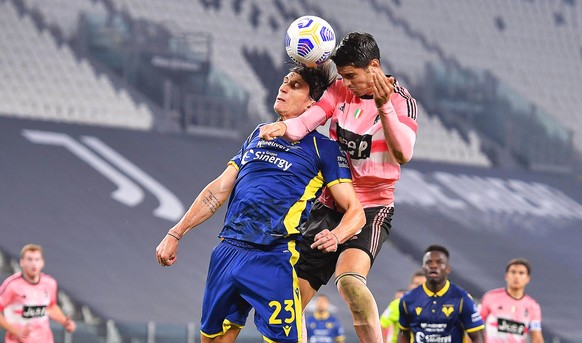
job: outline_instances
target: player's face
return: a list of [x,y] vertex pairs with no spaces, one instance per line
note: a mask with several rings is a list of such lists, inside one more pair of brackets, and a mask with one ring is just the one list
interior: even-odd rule
[[316,310],[319,312],[325,312],[328,310],[329,304],[329,300],[325,297],[318,297],[316,303]]
[[314,101],[309,96],[309,85],[304,81],[300,75],[294,72],[291,72],[284,77],[283,82],[279,88],[278,94],[274,104],[274,109],[277,114],[284,119],[294,118],[302,114]]
[[25,275],[28,280],[36,280],[40,274],[44,266],[44,260],[41,251],[26,251],[22,257],[20,261],[20,266],[24,275]]
[[359,97],[366,95],[371,95],[373,91],[372,88],[373,81],[372,76],[372,72],[371,68],[379,67],[379,63],[378,60],[372,60],[369,66],[365,68],[359,68],[351,66],[345,66],[337,68],[338,73],[341,75],[343,84],[346,88],[347,86],[353,94]]
[[505,280],[507,284],[508,288],[519,290],[517,289],[524,289],[527,284],[528,284],[530,280],[530,276],[528,274],[527,269],[524,265],[514,264],[516,265],[511,265],[505,275]]
[[447,276],[450,272],[450,268],[447,256],[443,253],[439,251],[430,251],[425,254],[423,261],[423,270],[425,274],[427,281],[436,284],[442,283],[446,280]]

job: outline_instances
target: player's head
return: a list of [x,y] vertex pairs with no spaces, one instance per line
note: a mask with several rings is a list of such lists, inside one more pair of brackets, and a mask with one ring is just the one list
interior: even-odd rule
[[380,50],[375,40],[371,34],[358,32],[351,32],[342,38],[333,54],[331,58],[337,67],[338,72],[342,77],[344,86],[348,87],[356,96],[370,95],[372,91],[370,86],[371,78],[370,67],[380,67]]
[[530,278],[531,268],[529,261],[524,258],[514,258],[507,263],[505,273],[505,279],[508,288],[517,290],[522,289],[530,282]]
[[32,244],[27,244],[21,249],[20,260],[20,265],[22,272],[25,277],[31,281],[35,281],[39,276],[44,266],[43,250],[40,245]]
[[451,270],[449,262],[449,251],[444,246],[438,245],[431,245],[425,249],[425,253],[423,259],[423,271],[428,283],[435,285],[443,283],[446,281]]
[[423,270],[421,269],[415,271],[412,276],[409,284],[408,287],[409,290],[413,289],[421,285],[426,282],[426,277]]
[[399,289],[395,291],[394,295],[394,299],[399,299],[408,291],[404,289]]
[[329,308],[329,299],[326,295],[322,294],[318,294],[315,300],[315,311],[321,313],[328,312]]
[[287,119],[299,116],[315,102],[320,99],[323,93],[330,83],[330,70],[325,66],[321,66],[314,68],[310,68],[298,66],[290,69],[289,73],[284,77],[274,104],[274,111],[283,119]]

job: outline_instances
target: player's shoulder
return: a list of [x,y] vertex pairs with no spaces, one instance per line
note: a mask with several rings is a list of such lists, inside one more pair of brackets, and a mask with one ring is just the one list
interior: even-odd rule
[[504,295],[506,295],[506,292],[504,288],[494,288],[496,289],[492,289],[484,293],[482,299],[488,299],[492,297],[496,297]]
[[12,285],[16,282],[24,279],[21,272],[19,272],[14,274],[13,274],[8,277],[4,280],[0,286],[0,293],[4,291],[6,289],[11,285]]
[[57,282],[55,278],[48,274],[42,273],[41,273],[40,281],[46,284],[50,284],[56,286],[57,284]]

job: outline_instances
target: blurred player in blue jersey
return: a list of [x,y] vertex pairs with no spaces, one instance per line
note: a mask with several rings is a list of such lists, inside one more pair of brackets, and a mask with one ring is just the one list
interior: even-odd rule
[[[212,216],[221,205],[229,201],[223,229],[219,235],[221,242],[212,252],[203,302],[201,324],[201,342],[233,342],[244,325],[251,309],[255,308],[255,323],[265,342],[300,342],[302,338],[302,308],[298,282],[294,268],[299,256],[295,241],[300,237],[299,227],[307,219],[312,203],[319,195],[323,186],[329,188],[336,202],[346,213],[337,227],[330,227],[317,235],[312,247],[327,252],[335,252],[340,244],[352,237],[365,223],[364,212],[352,186],[349,166],[337,143],[316,132],[311,133],[299,141],[291,142],[281,138],[266,142],[259,138],[259,125],[243,144],[241,149],[229,162],[225,171],[205,187],[179,222],[171,228],[156,249],[157,261],[164,266],[171,266],[176,260],[179,239],[190,230]],[[284,78],[273,107],[282,120],[299,116],[319,98],[329,83],[326,69],[295,67]]]
[[427,281],[423,284],[405,294],[400,301],[399,309],[400,313],[399,320],[400,333],[397,342],[402,343],[419,342],[417,343],[434,342],[448,343],[465,342],[465,333],[470,337],[473,343],[484,343],[484,325],[477,306],[470,295],[464,290],[448,280],[448,275],[451,271],[449,260],[449,252],[445,247],[438,245],[431,245],[426,249],[423,259],[423,268]]
[[306,326],[308,342],[311,343],[341,343],[345,342],[344,330],[342,325],[338,318],[329,312],[329,299],[325,294],[320,294],[315,299],[315,310],[312,315],[306,316]]

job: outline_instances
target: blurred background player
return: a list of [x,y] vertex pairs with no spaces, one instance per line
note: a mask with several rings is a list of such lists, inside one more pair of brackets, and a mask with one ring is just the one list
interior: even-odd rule
[[57,302],[57,281],[50,276],[41,272],[45,265],[42,246],[34,244],[28,244],[23,247],[20,254],[20,267],[22,271],[14,274],[6,279],[0,287],[0,326],[7,331],[5,339],[5,343],[50,343],[54,342],[53,334],[50,328],[49,318],[61,324],[67,332],[73,332],[76,328],[75,322],[63,314],[61,309]]
[[531,281],[531,265],[525,258],[516,258],[509,261],[506,267],[505,276],[506,287],[491,290],[482,297],[480,305],[480,312],[486,327],[485,340],[489,343],[497,343],[501,342],[512,343],[526,343],[528,334],[532,343],[544,343],[541,324],[541,310],[539,304],[531,297],[525,294],[526,285]]
[[380,50],[373,36],[368,33],[352,32],[343,37],[331,58],[342,78],[331,84],[319,101],[300,117],[264,126],[261,130],[261,137],[268,140],[283,136],[292,141],[298,140],[330,119],[330,137],[337,141],[347,154],[357,194],[366,212],[366,224],[360,233],[340,246],[337,253],[324,255],[310,246],[314,238],[321,230],[335,226],[342,216],[342,209],[329,196],[325,190],[314,206],[303,231],[303,239],[300,243],[301,255],[296,269],[300,280],[302,300],[305,306],[323,284],[327,283],[335,272],[337,289],[352,312],[354,328],[361,342],[383,342],[376,301],[367,286],[367,276],[374,261],[389,233],[394,207],[394,185],[400,177],[400,166],[411,159],[416,138],[416,102],[404,87],[400,86],[393,77],[385,74],[380,64]]
[[401,330],[398,336],[398,343],[420,342],[464,342],[465,333],[469,336],[473,343],[484,343],[484,325],[476,305],[470,295],[465,290],[448,280],[448,275],[451,271],[449,260],[449,252],[445,247],[438,245],[432,245],[426,248],[423,260],[423,269],[426,279],[424,284],[408,292],[400,299],[399,310],[399,326]]
[[400,299],[408,289],[409,291],[423,284],[426,280],[423,270],[418,270],[413,273],[409,284],[407,290],[398,290],[394,295],[394,299],[390,303],[380,317],[380,321],[384,339],[384,343],[389,342],[396,343],[399,330],[398,326],[399,310],[399,305]]
[[315,311],[310,315],[306,316],[307,339],[309,343],[341,343],[345,342],[344,330],[340,321],[337,317],[330,312],[330,306],[329,299],[325,294],[320,294],[315,299]]
[[[335,142],[316,132],[297,142],[289,142],[283,139],[267,142],[259,138],[258,127],[248,138],[220,176],[205,187],[179,222],[171,228],[156,249],[157,260],[163,266],[170,266],[176,262],[179,238],[212,216],[224,202],[229,201],[223,228],[219,235],[221,242],[212,252],[204,295],[200,330],[202,342],[233,342],[245,324],[251,308],[255,309],[254,321],[265,342],[295,343],[302,340],[302,309],[297,278],[294,267],[299,255],[296,245],[300,227],[307,218],[312,202],[319,194],[324,185],[330,190],[336,202],[347,211],[340,224],[322,232],[316,238],[315,246],[326,252],[337,251],[338,245],[348,239],[361,228],[365,221],[364,212],[352,186],[350,171],[345,156]],[[283,119],[299,116],[319,98],[328,83],[328,73],[322,68],[295,67],[284,77],[274,104],[274,110]]]

